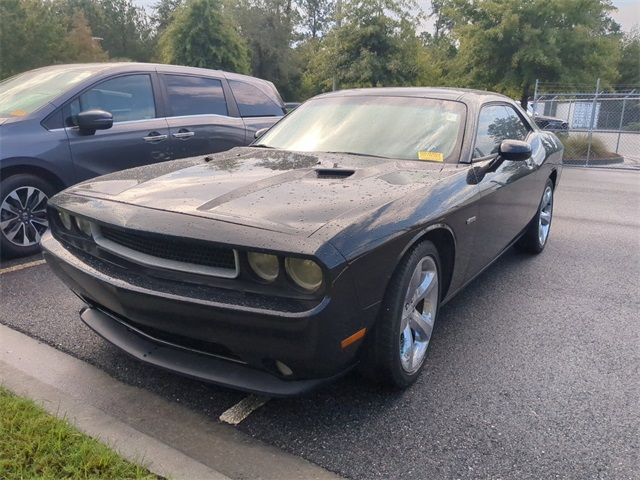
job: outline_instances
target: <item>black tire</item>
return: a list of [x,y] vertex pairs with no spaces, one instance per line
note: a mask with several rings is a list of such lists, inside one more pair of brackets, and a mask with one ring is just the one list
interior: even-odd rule
[[420,262],[426,257],[430,257],[435,264],[437,272],[437,297],[432,325],[435,321],[439,312],[442,280],[439,255],[435,245],[429,241],[423,241],[406,254],[398,266],[389,283],[379,316],[372,332],[367,341],[365,353],[362,358],[361,369],[368,378],[393,388],[406,388],[415,382],[422,370],[428,354],[428,343],[426,352],[418,368],[410,373],[403,368],[401,358],[401,340],[402,336],[400,331],[405,299],[413,273]]
[[[516,247],[521,251],[533,254],[538,254],[542,252],[547,244],[551,229],[553,214],[554,186],[551,179],[547,179],[536,215],[531,221],[522,237],[516,243]],[[547,232],[542,240],[540,234],[541,222],[541,217],[543,214],[543,204],[545,201],[545,195],[548,189],[550,189],[551,195],[551,203],[548,209],[549,215],[549,220]]]
[[[28,174],[17,174],[1,179],[0,184],[0,221],[4,222],[13,218],[7,207],[8,204],[12,209],[17,208],[21,211],[26,211],[26,223],[23,227],[29,230],[22,230],[12,238],[8,236],[14,232],[10,228],[23,222],[17,217],[17,223],[4,224],[4,228],[0,228],[0,254],[4,257],[18,257],[36,254],[40,249],[38,238],[46,229],[39,223],[43,217],[42,212],[42,205],[46,206],[46,202],[55,192],[54,187],[48,182],[34,175]],[[43,193],[47,198],[35,205],[31,205],[40,197],[36,196],[29,197],[34,201],[27,204],[29,208],[24,209],[16,204],[14,198],[8,198],[14,191],[19,190],[19,197],[26,202],[24,195],[26,191],[21,189],[27,187],[33,187]],[[26,232],[24,239],[28,244],[17,240],[21,232]]]

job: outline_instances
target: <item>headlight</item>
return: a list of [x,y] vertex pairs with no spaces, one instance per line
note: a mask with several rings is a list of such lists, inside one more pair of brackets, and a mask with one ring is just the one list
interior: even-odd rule
[[295,283],[304,289],[310,291],[315,291],[322,285],[322,270],[318,264],[312,260],[295,258],[285,258],[285,267],[288,274]]
[[87,220],[82,218],[76,217],[76,224],[79,230],[85,234],[86,235],[90,237],[92,236],[91,227],[91,223]]
[[66,230],[71,230],[72,226],[72,217],[67,212],[63,211],[58,211],[58,213],[60,220],[62,224]]
[[274,255],[254,252],[249,252],[247,255],[248,263],[256,274],[257,275],[264,280],[270,282],[274,281],[279,276],[279,262],[278,257]]

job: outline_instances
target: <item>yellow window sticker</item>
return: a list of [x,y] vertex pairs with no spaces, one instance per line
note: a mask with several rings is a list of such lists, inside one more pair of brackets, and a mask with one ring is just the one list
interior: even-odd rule
[[444,161],[444,157],[442,153],[441,152],[427,151],[418,151],[418,159],[421,160],[431,161],[442,162]]

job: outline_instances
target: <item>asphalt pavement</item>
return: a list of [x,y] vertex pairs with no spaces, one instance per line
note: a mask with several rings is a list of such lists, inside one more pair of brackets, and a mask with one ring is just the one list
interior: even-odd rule
[[[354,374],[314,394],[295,399],[272,399],[237,425],[240,430],[346,477],[361,479],[390,478],[498,478],[637,479],[640,471],[640,195],[640,173],[633,171],[566,169],[557,193],[550,242],[542,256],[529,256],[511,250],[441,310],[424,373],[411,389],[397,393],[372,385]],[[101,368],[120,381],[147,389],[217,420],[222,413],[247,395],[172,375],[130,359],[89,331],[77,317],[81,304],[43,264],[1,274],[13,262],[0,265],[0,322],[34,337]]]

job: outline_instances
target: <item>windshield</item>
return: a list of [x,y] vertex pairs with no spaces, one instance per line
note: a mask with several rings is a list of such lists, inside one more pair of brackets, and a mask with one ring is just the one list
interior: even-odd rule
[[74,85],[95,73],[96,69],[83,66],[65,66],[65,67],[34,70],[14,76],[0,83],[0,117],[19,117],[29,115]]
[[464,125],[465,106],[460,102],[422,98],[362,95],[320,98],[308,101],[284,118],[253,145],[289,150],[312,152],[343,152],[411,160],[444,161],[457,153]]

